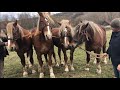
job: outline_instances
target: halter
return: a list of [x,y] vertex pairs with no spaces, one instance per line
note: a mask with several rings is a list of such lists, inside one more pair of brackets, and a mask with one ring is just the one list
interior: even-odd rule
[[40,21],[40,23],[43,22],[45,25],[44,26],[41,30],[43,31],[45,27],[49,26],[49,27],[51,26],[46,24],[42,21]]

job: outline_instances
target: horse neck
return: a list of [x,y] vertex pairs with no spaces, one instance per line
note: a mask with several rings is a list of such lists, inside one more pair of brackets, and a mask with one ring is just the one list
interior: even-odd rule
[[90,29],[91,33],[94,33],[92,34],[94,35],[91,34],[90,37],[92,38],[89,38],[91,43],[95,45],[102,46],[103,46],[103,40],[104,40],[103,36],[103,32],[101,31],[103,31],[98,25],[99,29],[94,29],[96,30]]

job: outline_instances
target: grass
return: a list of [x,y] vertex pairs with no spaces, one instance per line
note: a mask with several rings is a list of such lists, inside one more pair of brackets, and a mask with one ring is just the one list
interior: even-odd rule
[[[58,78],[113,78],[114,76],[112,67],[111,63],[112,62],[108,60],[108,64],[106,65],[102,63],[101,62],[102,70],[102,74],[100,75],[99,76],[96,72],[96,65],[92,64],[93,60],[90,61],[90,70],[89,72],[84,70],[86,63],[86,59],[85,61],[86,56],[85,52],[81,50],[78,47],[75,51],[74,56],[74,65],[75,71],[71,71],[66,73],[65,71],[64,73],[64,67],[56,67],[52,68],[54,69],[55,76]],[[4,77],[7,78],[22,78],[22,66],[20,62],[20,60],[16,53],[17,52],[10,52],[10,55],[9,56],[5,58],[5,62]],[[45,62],[45,78],[49,78],[49,72],[48,68]],[[39,72],[37,72],[37,73],[33,75],[31,74],[28,75],[28,78],[38,78],[39,76]],[[35,68],[37,71],[38,63],[37,58],[35,52],[34,52]],[[108,31],[107,32],[107,37],[108,43],[107,41],[107,46],[108,48],[108,44],[110,39],[111,34],[111,30],[110,30]],[[57,53],[57,48],[55,48],[55,50],[57,57],[58,63],[59,61]],[[67,51],[68,56],[69,58],[69,51]],[[62,56],[62,61],[63,59],[63,54]],[[44,59],[43,57],[43,61],[45,61]],[[81,46],[84,47],[84,46],[85,45]],[[70,62],[70,60],[67,61]],[[54,61],[53,62],[54,64]],[[29,71],[30,73],[30,70]]]

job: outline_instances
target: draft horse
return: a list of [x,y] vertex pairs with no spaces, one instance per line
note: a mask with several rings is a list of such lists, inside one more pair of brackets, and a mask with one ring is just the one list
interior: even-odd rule
[[[74,46],[78,47],[76,46],[83,44],[81,43],[85,42],[85,49],[88,51],[95,51],[93,52],[98,54],[97,56],[99,57],[99,55],[101,52],[102,49],[104,54],[105,52],[106,54],[106,41],[107,43],[106,36],[106,32],[104,28],[97,24],[91,21],[82,21],[84,22],[80,22],[75,28],[74,42],[75,42]],[[97,73],[101,74],[100,58],[95,58],[97,59]],[[89,64],[90,58],[90,54],[86,53],[87,54],[86,61],[87,61],[86,70],[89,70]],[[104,61],[106,62],[106,57]]]
[[48,12],[38,12],[39,16],[38,20],[37,27],[36,29],[32,30],[32,39],[33,43],[37,56],[38,61],[40,66],[40,76],[38,77],[43,78],[44,78],[44,69],[43,65],[42,56],[43,55],[47,56],[47,54],[49,58],[48,62],[48,65],[50,73],[50,77],[53,78],[55,78],[54,71],[53,73],[52,61],[52,57],[54,50],[52,39],[52,35],[51,30],[49,23],[49,21],[53,23],[54,23],[54,22],[50,16]]
[[[8,40],[8,48],[10,51],[14,51],[14,49],[21,60],[21,63],[23,67],[23,77],[27,77],[28,75],[27,66],[25,60],[26,56],[28,56],[26,57],[30,60],[28,60],[29,68],[32,68],[32,73],[35,73],[36,72],[34,68],[33,52],[32,44],[32,40],[30,31],[23,28],[18,24],[17,20],[14,22],[9,22],[6,27]],[[25,53],[26,55],[24,55]]]
[[[53,43],[57,48],[58,46],[58,53],[60,61],[60,64],[64,64],[64,62],[61,62],[61,49],[63,51],[65,64],[65,71],[68,72],[69,70],[68,65],[68,61],[67,63],[68,59],[66,51],[69,50],[70,50],[70,62],[71,60],[70,68],[73,72],[74,71],[73,62],[73,54],[75,49],[72,47],[72,44],[74,33],[73,29],[69,20],[63,20],[59,23],[60,27],[58,28],[54,28],[52,29],[53,39]],[[55,54],[54,57],[56,60]]]

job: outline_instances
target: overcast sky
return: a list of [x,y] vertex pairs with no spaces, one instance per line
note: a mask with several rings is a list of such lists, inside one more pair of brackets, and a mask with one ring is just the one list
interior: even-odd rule
[[[7,14],[18,15],[16,14],[24,13],[24,12],[0,12],[2,15]],[[33,14],[33,15],[37,15],[37,12],[25,12],[28,13]],[[58,12],[50,12],[53,14],[60,13]]]

